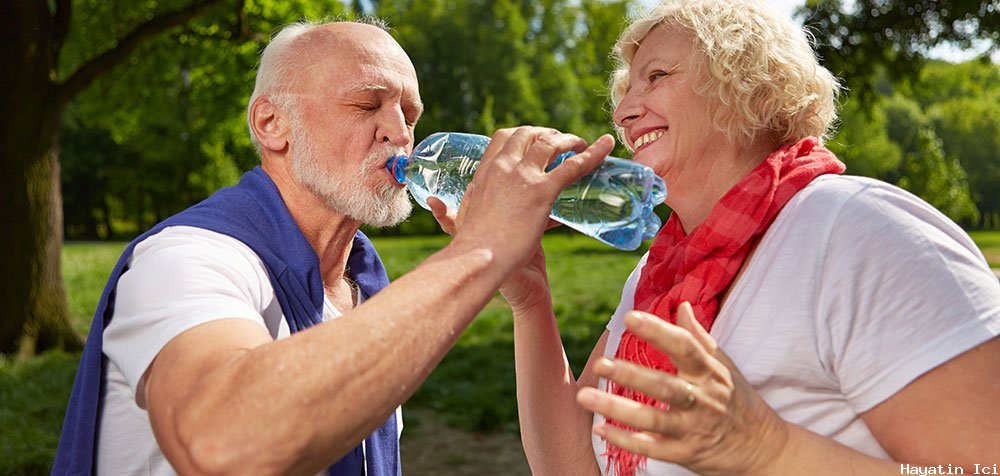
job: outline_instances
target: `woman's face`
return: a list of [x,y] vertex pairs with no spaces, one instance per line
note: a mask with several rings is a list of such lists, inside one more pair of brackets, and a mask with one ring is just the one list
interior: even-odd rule
[[720,146],[723,136],[715,130],[710,118],[710,101],[696,93],[694,87],[700,80],[689,67],[690,61],[695,52],[691,38],[685,34],[657,26],[642,41],[631,63],[626,93],[614,112],[614,122],[622,128],[628,145],[633,151],[633,160],[650,167],[669,183],[686,178],[694,179],[710,170],[712,163],[705,155],[713,145]]

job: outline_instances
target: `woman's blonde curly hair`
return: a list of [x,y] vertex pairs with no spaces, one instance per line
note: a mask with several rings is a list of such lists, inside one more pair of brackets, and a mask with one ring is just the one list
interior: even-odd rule
[[836,102],[840,87],[838,80],[819,63],[810,43],[810,36],[791,21],[757,0],[664,0],[645,16],[631,23],[617,41],[614,52],[619,66],[610,79],[611,102],[616,108],[625,95],[631,62],[640,44],[653,28],[661,25],[687,34],[694,39],[696,52],[688,66],[703,81],[696,86],[697,93],[715,100],[712,115],[714,126],[731,141],[768,139],[784,145],[812,135],[822,139],[829,133],[836,118]]

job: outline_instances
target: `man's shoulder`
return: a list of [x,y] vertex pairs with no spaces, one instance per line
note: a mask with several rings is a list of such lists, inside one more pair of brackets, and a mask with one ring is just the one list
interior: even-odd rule
[[129,262],[155,260],[168,265],[180,265],[193,263],[228,265],[235,263],[256,267],[262,267],[261,259],[249,246],[234,237],[214,231],[193,226],[169,226],[137,243]]

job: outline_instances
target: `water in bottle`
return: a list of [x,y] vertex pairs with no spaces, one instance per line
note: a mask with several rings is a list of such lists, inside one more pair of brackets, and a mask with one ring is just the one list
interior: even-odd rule
[[[608,157],[592,171],[563,190],[557,198],[550,214],[551,218],[598,240],[620,249],[634,250],[645,240],[651,239],[661,226],[661,222],[652,209],[666,198],[666,184],[651,169],[635,162]],[[405,183],[408,190],[418,204],[429,210],[426,198],[434,196],[441,200],[451,212],[457,211],[463,195],[477,168],[490,139],[482,135],[448,132],[440,132],[431,135],[416,146],[410,157],[394,156],[387,161],[386,166],[400,184]],[[556,167],[574,152],[568,152],[557,157],[548,168]]]

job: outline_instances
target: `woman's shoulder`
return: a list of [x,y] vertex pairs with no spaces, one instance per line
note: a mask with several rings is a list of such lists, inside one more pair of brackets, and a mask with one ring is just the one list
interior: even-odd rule
[[821,207],[825,211],[838,210],[845,206],[869,202],[877,197],[884,196],[898,197],[903,200],[923,202],[920,198],[894,185],[872,178],[859,176],[830,174],[817,177],[790,200],[786,207]]
[[846,262],[855,262],[862,267],[887,268],[886,262],[899,262],[911,267],[927,269],[935,268],[962,269],[962,273],[991,274],[982,253],[967,232],[944,214],[922,199],[899,187],[872,178],[849,176],[826,176],[818,179],[807,187],[788,204],[792,207],[791,213],[799,218],[789,221],[800,225],[807,220],[812,220],[813,237],[822,242],[825,256]]
[[920,198],[896,186],[871,178],[843,175],[820,176],[792,198],[778,216],[772,228],[786,229],[800,239],[804,246],[818,246],[828,253],[835,248],[846,253],[871,259],[875,256],[887,256],[897,253],[912,254],[931,252],[939,255],[942,249],[960,250],[973,261],[985,261],[975,244],[964,230],[942,213]]
[[905,226],[927,226],[945,230],[950,234],[964,234],[960,227],[942,213],[921,198],[897,186],[873,178],[845,175],[826,175],[817,178],[790,200],[783,212],[827,218],[839,229],[846,227],[866,229],[870,226],[882,228],[895,224]]

